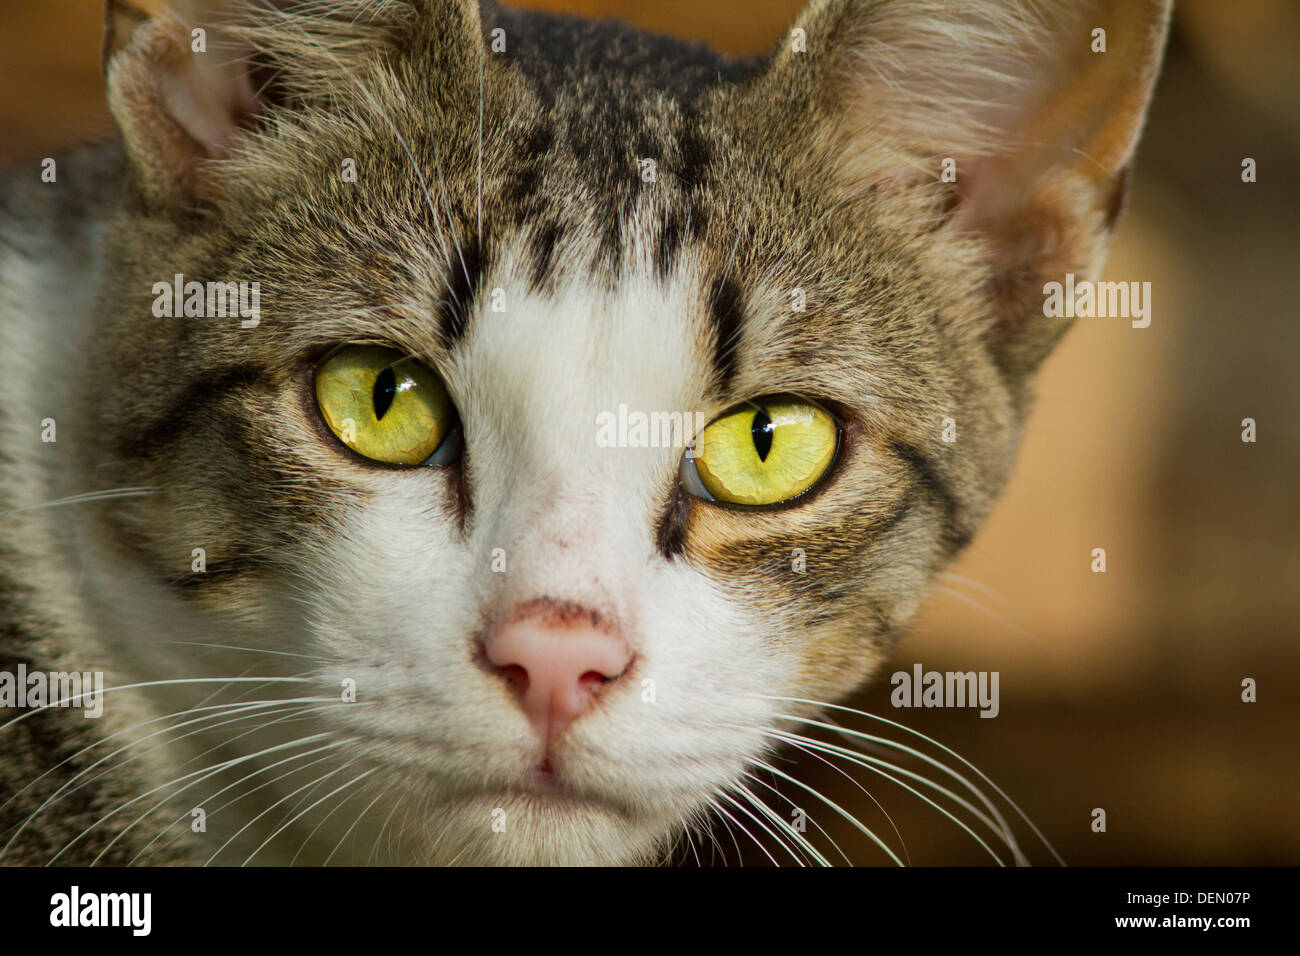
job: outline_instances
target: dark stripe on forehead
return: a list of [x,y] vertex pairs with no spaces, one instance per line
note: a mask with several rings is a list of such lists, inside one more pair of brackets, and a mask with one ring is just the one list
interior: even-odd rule
[[929,458],[918,448],[900,440],[890,442],[891,450],[913,470],[919,484],[942,512],[944,521],[942,535],[949,558],[968,544],[972,534],[961,518],[961,508],[960,504]]
[[702,195],[711,159],[708,141],[700,132],[700,117],[691,106],[683,106],[681,123],[676,131],[676,146],[677,156],[674,170],[678,192],[667,199],[669,207],[664,216],[655,257],[656,266],[661,279],[667,276],[687,239],[698,241],[703,235],[707,221]]
[[714,360],[719,390],[722,394],[727,391],[737,371],[738,352],[744,319],[744,298],[741,288],[730,277],[716,281],[710,303],[710,314],[713,322],[715,334]]
[[655,258],[655,262],[657,273],[661,280],[666,280],[682,247],[685,230],[685,222],[683,213],[673,208],[666,213],[660,232]]
[[[605,211],[603,218],[598,249],[592,267],[594,273],[616,275],[623,253],[623,221],[617,211]],[[631,208],[631,202],[625,202],[624,206]]]
[[443,341],[448,348],[454,346],[463,336],[473,313],[473,307],[483,279],[484,265],[484,253],[475,234],[458,241],[458,248],[451,250],[444,294],[438,308]]
[[688,105],[683,107],[681,124],[677,131],[679,159],[678,176],[683,186],[689,189],[697,189],[703,186],[712,158],[707,138],[701,133],[701,119],[696,109]]
[[554,131],[549,125],[538,123],[532,127],[522,137],[517,150],[517,165],[513,166],[503,188],[502,199],[508,207],[518,210],[521,215],[532,215],[544,207],[546,198],[541,187],[547,163],[552,161],[550,154],[555,142]]
[[550,277],[554,261],[555,248],[563,233],[563,229],[559,223],[552,221],[547,223],[536,232],[531,249],[532,271],[531,277],[534,289],[542,288]]
[[261,383],[265,377],[265,370],[257,366],[245,363],[195,378],[170,404],[165,412],[123,438],[118,449],[125,458],[148,458],[173,444],[203,418],[215,400],[233,392]]

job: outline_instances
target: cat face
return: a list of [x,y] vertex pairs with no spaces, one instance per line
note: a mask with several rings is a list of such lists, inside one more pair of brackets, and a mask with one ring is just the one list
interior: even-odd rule
[[[653,859],[682,827],[730,797],[772,753],[783,719],[842,696],[868,677],[921,604],[931,577],[968,541],[1007,475],[1034,366],[1064,328],[1032,313],[1037,277],[1090,269],[1108,230],[1114,174],[1126,161],[1137,125],[1075,133],[1123,140],[1100,174],[1059,167],[1059,158],[997,156],[952,109],[910,118],[851,65],[899,32],[926,45],[943,94],[967,51],[899,4],[816,3],[798,27],[806,42],[749,65],[637,34],[443,3],[332,9],[292,18],[255,9],[223,28],[226,44],[258,50],[270,87],[224,67],[176,68],[184,22],[132,23],[110,65],[110,95],[133,161],[132,195],[109,248],[116,283],[105,297],[84,467],[160,491],[108,514],[103,530],[129,581],[130,620],[154,675],[248,667],[250,655],[196,659],[161,645],[180,628],[209,644],[267,650],[254,673],[302,677],[323,702],[308,723],[330,746],[328,767],[375,804],[399,858],[443,862],[623,862]],[[157,284],[182,280],[259,283],[258,320],[156,316]],[[981,171],[970,189],[941,181],[923,162],[949,146]],[[1048,28],[983,11],[979,25],[1013,44]],[[674,439],[635,430],[636,415],[684,422]]]

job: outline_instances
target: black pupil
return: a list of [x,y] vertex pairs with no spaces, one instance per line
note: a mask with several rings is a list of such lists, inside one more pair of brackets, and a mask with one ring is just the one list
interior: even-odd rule
[[381,420],[390,408],[395,397],[397,386],[396,376],[391,367],[386,367],[376,378],[373,393],[373,399],[374,411],[376,420]]
[[773,438],[774,425],[768,414],[764,409],[760,409],[754,416],[751,426],[751,435],[760,461],[765,461],[771,449]]

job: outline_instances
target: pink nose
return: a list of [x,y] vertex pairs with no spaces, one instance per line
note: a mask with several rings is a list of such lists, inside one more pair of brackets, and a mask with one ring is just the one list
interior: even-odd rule
[[583,609],[547,601],[529,603],[505,623],[494,628],[483,642],[487,661],[503,675],[517,696],[524,712],[547,745],[590,706],[595,697],[626,671],[633,657],[627,643],[615,632],[601,626],[597,615]]

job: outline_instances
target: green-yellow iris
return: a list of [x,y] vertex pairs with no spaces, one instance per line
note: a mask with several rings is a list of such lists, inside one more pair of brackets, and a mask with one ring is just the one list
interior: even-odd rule
[[393,350],[374,346],[352,346],[339,350],[324,362],[316,372],[315,389],[318,406],[327,425],[344,444],[364,457],[391,464],[414,466],[426,463],[457,423],[457,413],[446,391],[434,373],[418,361]]
[[703,488],[717,501],[743,505],[771,505],[791,499],[810,489],[830,467],[838,446],[838,424],[827,412],[815,405],[787,396],[750,403],[715,420],[697,437],[695,466]]

